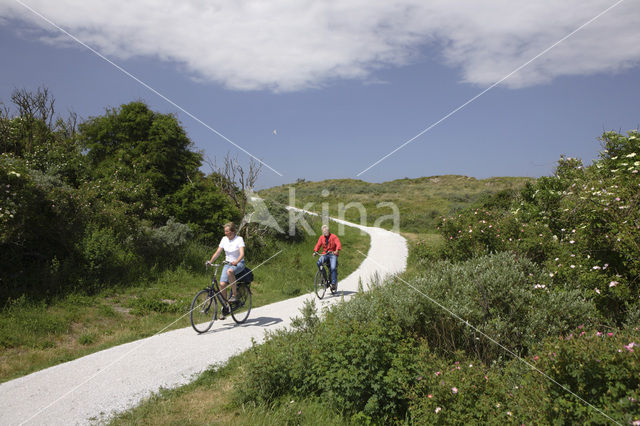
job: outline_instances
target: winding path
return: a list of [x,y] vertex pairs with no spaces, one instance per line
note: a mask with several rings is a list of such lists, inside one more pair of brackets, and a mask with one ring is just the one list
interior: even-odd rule
[[[246,323],[238,327],[230,318],[216,322],[208,333],[198,335],[189,327],[164,333],[108,349],[7,382],[0,385],[0,423],[9,425],[28,424],[66,425],[75,424],[86,424],[105,421],[114,414],[132,408],[161,388],[171,388],[186,384],[210,365],[223,363],[231,357],[251,347],[253,341],[262,342],[266,332],[290,326],[292,317],[298,316],[305,300],[316,298],[312,293],[253,309]],[[362,229],[371,236],[370,248],[366,258],[355,272],[340,281],[339,286],[346,300],[357,292],[359,280],[367,284],[375,275],[383,277],[405,271],[408,252],[406,241],[402,236],[382,229],[362,226],[343,221],[334,220]],[[326,306],[342,299],[328,294],[319,305]]]

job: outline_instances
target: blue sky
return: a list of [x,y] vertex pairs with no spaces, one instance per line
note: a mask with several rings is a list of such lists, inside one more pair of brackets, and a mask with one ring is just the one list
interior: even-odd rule
[[[55,97],[59,114],[71,109],[84,118],[102,114],[106,108],[141,99],[156,111],[176,113],[197,149],[212,159],[221,159],[228,151],[246,163],[247,155],[34,14],[39,12],[282,174],[263,167],[258,189],[291,182],[297,179],[360,178],[371,182],[445,174],[462,174],[479,178],[494,176],[539,176],[551,174],[560,155],[579,157],[589,164],[600,148],[596,138],[604,131],[637,129],[640,119],[637,105],[640,93],[640,5],[633,1],[540,1],[533,5],[522,1],[431,1],[364,2],[360,0],[328,1],[268,1],[210,2],[186,1],[178,8],[172,1],[86,1],[0,0],[0,100],[8,103],[13,89],[47,86]],[[589,24],[420,137],[359,176],[364,169],[592,19]]]

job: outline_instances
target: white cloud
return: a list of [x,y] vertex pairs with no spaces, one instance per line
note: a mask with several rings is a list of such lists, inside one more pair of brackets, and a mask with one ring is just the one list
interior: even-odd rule
[[[539,0],[535,2],[507,0],[480,1],[474,0],[399,0],[392,2],[375,2],[368,0],[250,0],[228,1],[185,0],[180,2],[164,0],[113,0],[108,2],[91,0],[21,0],[107,56],[120,59],[136,56],[149,56],[181,64],[197,78],[220,83],[232,89],[290,91],[322,86],[336,79],[360,79],[366,82],[376,81],[375,70],[385,67],[401,66],[415,61],[426,52],[437,52],[438,59],[458,70],[463,81],[484,86],[494,83],[614,3],[610,0]],[[637,65],[640,59],[639,1],[627,0],[504,82],[509,87],[523,87],[547,82],[558,76],[613,72]],[[61,35],[14,0],[0,0],[0,15],[37,25],[46,31],[45,39],[54,44],[68,44]]]

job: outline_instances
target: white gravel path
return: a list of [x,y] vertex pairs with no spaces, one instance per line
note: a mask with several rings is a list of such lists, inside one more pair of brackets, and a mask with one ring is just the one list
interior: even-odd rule
[[[211,365],[223,363],[232,356],[250,348],[252,339],[262,342],[266,332],[290,326],[292,318],[300,315],[299,310],[305,300],[317,298],[312,293],[253,309],[246,323],[238,327],[230,318],[215,322],[209,332],[198,336],[191,327],[172,331],[108,349],[7,382],[0,385],[0,424],[7,425],[29,424],[64,425],[100,423],[116,413],[130,409],[161,388],[173,388],[187,383]],[[408,252],[406,241],[402,236],[382,229],[343,223],[360,228],[370,235],[371,241],[367,257],[356,271],[339,282],[339,290],[344,291],[345,300],[357,292],[359,279],[365,284],[375,275],[383,277],[405,271]],[[341,297],[328,295],[318,304],[323,306],[340,301]],[[309,268],[314,267],[310,255]]]

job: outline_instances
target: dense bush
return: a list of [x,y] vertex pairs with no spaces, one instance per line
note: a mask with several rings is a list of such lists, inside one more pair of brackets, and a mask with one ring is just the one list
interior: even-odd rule
[[83,228],[88,215],[88,211],[77,193],[55,176],[44,174],[38,170],[30,169],[28,161],[4,152],[0,157],[0,248],[3,254],[0,258],[0,300],[36,289],[44,294],[55,292],[57,287],[63,283],[62,277],[73,267],[76,254],[74,242],[82,238]]
[[161,269],[181,264],[194,265],[193,250],[186,250],[190,240],[196,239],[203,243],[216,244],[222,234],[221,225],[230,220],[239,220],[239,213],[232,202],[215,184],[217,180],[206,177],[199,170],[203,156],[189,149],[193,146],[174,115],[152,112],[143,102],[134,102],[107,110],[104,115],[91,118],[75,126],[75,117],[66,120],[54,118],[53,102],[45,88],[36,93],[16,91],[12,97],[18,108],[17,114],[10,116],[8,110],[0,110],[0,248],[3,254],[0,260],[0,306],[8,299],[25,294],[39,298],[47,298],[70,290],[93,291],[108,285],[125,285],[151,277]]
[[403,334],[399,326],[387,323],[379,316],[366,321],[345,321],[337,311],[331,311],[323,322],[294,333],[280,332],[273,335],[265,344],[253,347],[248,354],[245,375],[236,390],[236,398],[239,403],[257,403],[270,402],[284,395],[292,394],[301,397],[320,396],[333,409],[350,414],[361,413],[364,418],[398,419],[406,409],[402,390],[408,378],[414,375],[413,350],[416,346],[414,341]]
[[[276,333],[264,344],[253,348],[249,353],[244,378],[238,390],[238,396],[242,402],[265,403],[291,393],[297,397],[313,395],[320,396],[336,409],[343,410],[349,415],[381,421],[402,420],[407,413],[409,385],[420,375],[420,362],[426,359],[440,365],[460,350],[489,363],[503,359],[509,354],[484,336],[489,336],[511,351],[523,354],[530,352],[542,338],[563,333],[582,323],[595,320],[597,314],[592,304],[583,300],[578,292],[554,294],[540,287],[543,277],[537,266],[525,259],[516,259],[510,254],[503,253],[467,261],[461,264],[441,262],[428,274],[411,281],[412,290],[401,282],[387,283],[330,310],[322,322],[318,322],[310,308],[297,324],[299,331]],[[445,307],[477,328],[473,329],[441,308]]]
[[579,289],[585,297],[594,301],[601,312],[618,323],[623,323],[628,310],[633,310],[638,301],[640,266],[640,160],[640,133],[633,131],[624,136],[611,131],[602,136],[603,148],[600,158],[590,166],[584,167],[580,160],[562,157],[554,176],[541,178],[529,184],[519,193],[495,195],[477,208],[462,212],[456,216],[443,219],[440,230],[446,242],[442,255],[452,260],[462,260],[499,251],[509,251],[525,256],[543,267],[551,279],[550,290]]
[[423,424],[445,423],[451,424],[489,423],[540,424],[609,424],[611,419],[626,425],[640,420],[640,359],[637,338],[637,329],[620,330],[614,333],[581,327],[561,338],[548,338],[525,360],[513,359],[503,368],[489,367],[461,354],[457,354],[454,363],[428,356],[418,359],[419,380],[413,382],[409,395],[409,411],[412,419]]

